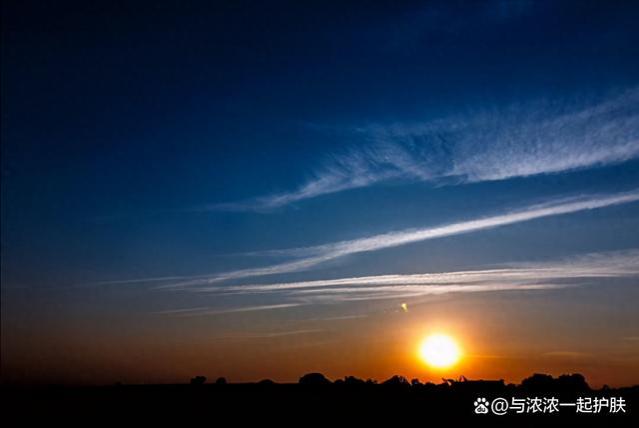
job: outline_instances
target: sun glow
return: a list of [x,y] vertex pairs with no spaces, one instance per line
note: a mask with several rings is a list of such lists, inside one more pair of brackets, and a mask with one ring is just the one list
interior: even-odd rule
[[437,333],[429,336],[419,345],[419,357],[431,367],[441,369],[451,367],[457,363],[461,356],[461,351],[455,340],[451,337],[445,334]]

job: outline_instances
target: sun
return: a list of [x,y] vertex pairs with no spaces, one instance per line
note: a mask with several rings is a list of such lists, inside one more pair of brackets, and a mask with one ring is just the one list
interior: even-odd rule
[[429,336],[419,345],[419,355],[421,359],[431,367],[441,369],[454,366],[459,360],[461,356],[461,351],[455,340],[447,334],[436,333]]

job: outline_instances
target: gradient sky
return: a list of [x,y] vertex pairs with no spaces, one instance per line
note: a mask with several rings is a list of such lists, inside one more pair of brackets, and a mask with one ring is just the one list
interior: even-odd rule
[[[290,382],[306,372],[320,371],[333,378],[349,375],[382,379],[396,374],[436,381],[443,375],[518,381],[534,372],[582,372],[594,386],[639,384],[639,4],[621,1],[537,2],[533,1],[333,3],[156,2],[151,6],[114,2],[54,2],[4,1],[2,7],[2,338],[2,382],[114,383],[121,382],[182,382],[197,374],[239,381],[267,378]],[[418,342],[431,331],[444,331],[458,338],[466,356],[449,372],[434,371],[415,359]]]

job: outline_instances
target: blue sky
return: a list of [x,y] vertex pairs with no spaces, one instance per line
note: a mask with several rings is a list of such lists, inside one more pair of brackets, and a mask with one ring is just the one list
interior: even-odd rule
[[[61,322],[60,332],[73,329],[64,317],[88,309],[103,322],[116,318],[126,325],[141,314],[153,316],[151,331],[179,315],[213,316],[223,331],[222,313],[275,312],[270,322],[292,307],[331,312],[346,300],[395,307],[399,301],[449,294],[543,290],[593,303],[593,295],[579,297],[578,287],[604,281],[627,281],[617,291],[632,301],[628,285],[639,272],[639,53],[638,8],[628,2],[576,2],[492,1],[352,4],[195,4],[157,3],[154,7],[34,2],[3,4],[2,87],[2,241],[3,343],[25,346],[9,331],[5,340],[5,319],[38,337],[43,319]],[[333,316],[352,316],[351,310]]]

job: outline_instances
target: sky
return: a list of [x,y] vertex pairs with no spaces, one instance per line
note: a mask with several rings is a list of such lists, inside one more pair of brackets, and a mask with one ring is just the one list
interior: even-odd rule
[[[519,381],[532,373],[583,373],[593,386],[639,384],[639,29],[639,5],[626,1],[492,1],[476,2],[145,2],[2,2],[1,180],[2,382],[86,384],[184,382],[196,374],[238,382],[261,380],[293,381],[306,372],[319,371],[333,379],[349,375],[382,380],[395,374],[437,381],[444,375]],[[416,358],[418,342],[434,331],[454,336],[464,352],[460,364],[446,371],[434,370]]]

